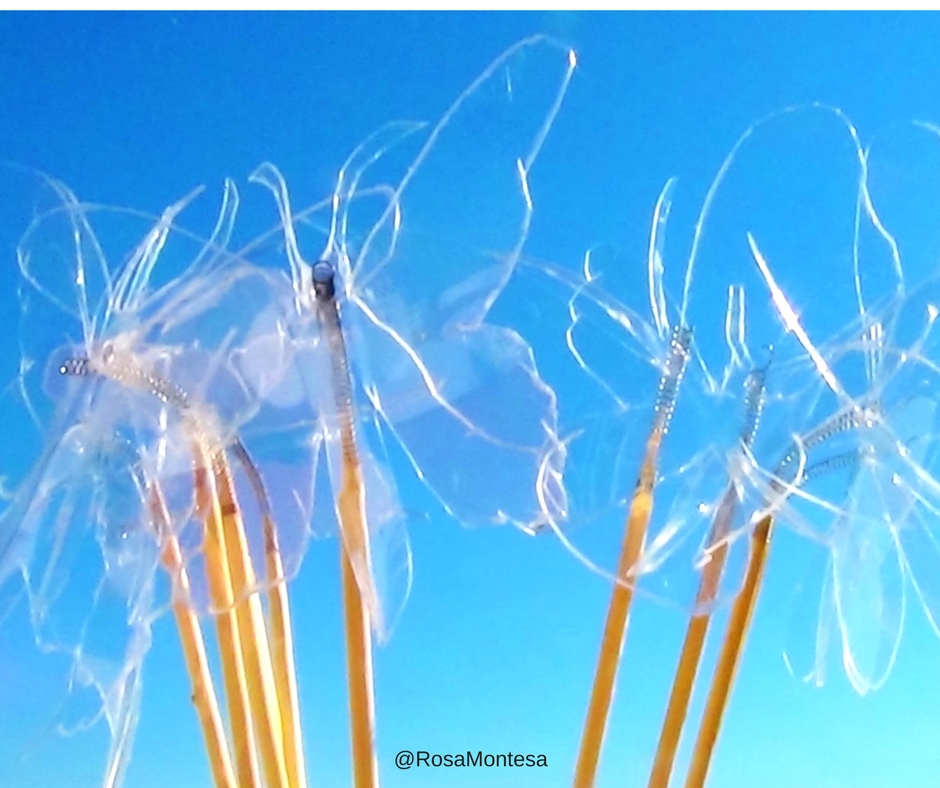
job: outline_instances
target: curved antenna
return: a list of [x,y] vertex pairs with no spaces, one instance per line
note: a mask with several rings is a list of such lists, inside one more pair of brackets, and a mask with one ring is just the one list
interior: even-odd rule
[[310,265],[304,261],[299,250],[294,225],[294,218],[291,213],[289,192],[285,181],[279,170],[272,163],[264,162],[249,177],[250,182],[260,184],[269,189],[275,198],[281,220],[282,230],[291,273],[295,296],[295,304],[299,309],[302,302],[313,298]]
[[[347,244],[349,215],[348,205],[355,197],[373,193],[388,194],[388,208],[370,231],[383,226],[391,210],[396,238],[401,220],[398,192],[392,186],[381,186],[359,191],[359,185],[366,171],[404,138],[424,128],[427,124],[423,122],[400,121],[386,124],[370,135],[353,150],[340,169],[331,202],[332,208],[329,234],[325,248],[319,259],[331,259],[337,247],[340,253],[340,272],[347,297],[351,294],[356,271],[351,267],[349,248]],[[359,258],[365,257],[365,247]]]
[[807,352],[825,382],[833,392],[844,399],[849,399],[845,391],[826,360],[812,342],[803,327],[795,310],[776,281],[766,261],[762,255],[752,235],[748,232],[747,239],[753,256],[769,289],[775,307],[787,330],[794,334],[799,342]]
[[232,178],[225,178],[222,201],[216,223],[207,241],[184,275],[188,278],[209,273],[214,267],[218,256],[226,250],[230,242],[240,202],[239,192]]
[[149,279],[163,249],[175,219],[204,189],[201,185],[164,210],[157,223],[147,234],[142,242],[138,245],[115,284],[114,291],[108,302],[104,317],[106,324],[113,314],[137,309],[146,292]]
[[55,193],[62,204],[58,207],[34,218],[17,248],[17,260],[20,274],[35,290],[68,314],[75,314],[74,309],[57,298],[40,283],[31,270],[29,255],[23,249],[23,243],[39,226],[43,220],[57,213],[66,213],[72,228],[72,238],[75,251],[75,270],[73,280],[77,293],[78,317],[82,325],[85,347],[92,347],[97,333],[95,309],[89,305],[87,290],[86,262],[84,248],[86,242],[90,244],[103,278],[107,303],[112,299],[112,285],[103,250],[86,217],[86,208],[63,182],[39,172],[39,177]]
[[664,256],[665,232],[672,205],[672,193],[678,178],[673,177],[668,179],[659,196],[655,205],[648,249],[648,278],[650,305],[654,324],[661,339],[665,341],[669,331],[664,292]]

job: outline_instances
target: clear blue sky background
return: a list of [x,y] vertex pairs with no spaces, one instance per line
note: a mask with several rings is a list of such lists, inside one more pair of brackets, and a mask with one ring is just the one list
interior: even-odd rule
[[[940,121],[940,18],[908,15],[599,14],[432,15],[12,15],[0,15],[0,158],[47,171],[86,199],[158,211],[200,183],[216,187],[228,175],[241,182],[262,161],[271,160],[310,195],[326,194],[342,161],[353,146],[386,120],[435,118],[499,52],[529,33],[548,32],[577,50],[579,63],[564,109],[532,179],[537,212],[530,253],[573,266],[592,243],[613,242],[642,260],[653,203],[667,177],[681,177],[672,230],[677,258],[684,259],[697,205],[726,152],[749,124],[782,106],[818,100],[839,106],[851,116],[864,136],[911,118]],[[430,515],[410,526],[416,565],[413,595],[391,642],[376,654],[379,764],[386,788],[482,786],[551,788],[568,784],[575,760],[609,589],[554,542],[500,529],[463,530],[406,479],[408,504]],[[897,667],[885,690],[857,698],[834,663],[825,689],[808,688],[789,675],[782,660],[798,568],[786,564],[799,553],[785,533],[771,560],[767,583],[709,783],[720,788],[934,786],[940,769],[940,647],[913,606]],[[292,589],[310,785],[350,784],[335,540],[315,544]],[[95,785],[105,753],[100,728],[66,742],[51,736],[31,711],[43,698],[41,666],[14,613],[0,631],[0,785],[22,788]],[[685,620],[679,613],[642,600],[636,607],[598,785],[644,786]],[[158,621],[145,674],[145,698],[128,788],[209,786],[210,780],[173,622]],[[400,749],[545,753],[550,766],[539,770],[396,770],[392,759]],[[4,379],[15,369],[15,284],[12,254],[24,208],[0,205],[0,306]],[[3,441],[15,440],[21,426],[3,420]]]

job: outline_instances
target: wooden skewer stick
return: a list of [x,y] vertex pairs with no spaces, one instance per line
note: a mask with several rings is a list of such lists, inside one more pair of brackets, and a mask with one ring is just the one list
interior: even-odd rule
[[371,632],[368,609],[363,601],[362,591],[356,579],[353,562],[355,556],[366,562],[370,569],[369,537],[366,525],[364,489],[350,415],[344,412],[342,418],[343,469],[342,486],[338,498],[338,508],[343,534],[341,563],[344,606],[354,782],[355,788],[378,788],[378,773],[374,750],[374,731],[375,723]]
[[[685,721],[711,618],[710,607],[716,600],[728,553],[727,537],[731,530],[733,518],[740,503],[740,493],[733,481],[727,489],[713,520],[709,537],[710,545],[707,561],[702,570],[695,602],[696,609],[690,619],[677,668],[650,778],[647,788],[668,788],[682,731]],[[751,445],[757,430],[763,403],[768,366],[752,370],[745,380],[745,419],[740,441],[746,448]]]
[[771,515],[766,515],[758,522],[751,536],[751,550],[743,588],[733,604],[725,637],[716,667],[686,781],[685,788],[703,788],[734,678],[761,586],[772,533],[773,519]]
[[[679,660],[649,782],[647,788],[668,788],[682,730],[686,717],[712,614],[706,606],[714,602],[727,557],[728,547],[726,542],[722,542],[713,551],[703,569],[696,597],[697,612],[691,616]],[[732,512],[737,503],[737,498],[733,489],[729,489],[724,498],[715,519],[713,534],[726,533]]]
[[614,586],[606,620],[598,662],[573,783],[574,788],[591,788],[594,784],[626,632],[634,590],[625,583],[631,568],[635,566],[642,553],[653,505],[653,492],[658,455],[663,433],[662,426],[657,424],[648,440],[644,462],[626,521],[625,535],[617,570],[618,581]]
[[173,580],[173,608],[193,689],[193,700],[201,725],[214,782],[216,788],[236,788],[235,776],[215,689],[209,666],[204,639],[198,617],[187,601],[190,590],[190,581],[184,565],[178,539],[169,529],[169,516],[165,500],[159,485],[154,482],[151,486],[151,510],[162,545],[162,561]]
[[242,443],[235,442],[233,449],[245,472],[252,487],[262,516],[265,547],[265,563],[268,587],[268,622],[270,629],[270,647],[284,749],[284,758],[290,788],[306,788],[307,784],[301,727],[290,609],[282,558],[269,498],[260,473]]
[[[214,607],[235,749],[239,788],[259,788],[259,778],[255,749],[257,741],[267,788],[303,788],[300,772],[291,784],[286,765],[282,716],[263,611],[243,523],[225,450],[213,443],[199,427],[199,418],[193,418],[194,483],[197,511],[205,520],[203,544],[210,598]],[[196,414],[186,392],[163,378],[134,369],[121,371],[116,379],[144,389],[191,418]],[[273,555],[276,574],[283,578],[269,506],[264,498],[266,565]],[[277,643],[290,645],[290,630],[283,617],[288,614],[285,595],[272,604],[278,627]],[[296,753],[300,750],[299,720],[289,726],[293,764],[303,766]],[[254,470],[253,484],[263,493],[261,480],[240,443],[235,451],[245,462],[246,469]],[[164,560],[182,562],[178,543],[174,555],[172,542]],[[296,684],[292,694],[296,711]],[[167,519],[165,504],[160,512]]]
[[214,489],[215,480],[207,471],[206,456],[197,448],[196,490],[201,509],[206,511],[205,529],[203,546],[210,597],[217,610],[215,618],[234,748],[238,788],[261,788],[256,757],[254,737],[249,710],[248,689],[235,609],[220,501]]
[[249,705],[266,782],[269,788],[289,788],[284,755],[280,715],[268,640],[260,598],[257,592],[257,579],[252,566],[242,518],[235,496],[234,486],[227,460],[222,452],[215,452],[212,457],[211,464],[216,483],[215,490],[224,538],[237,622],[238,644],[241,651],[246,673]]
[[307,784],[299,708],[299,696],[296,677],[291,619],[286,582],[284,578],[283,565],[273,522],[265,516],[266,559],[269,582],[273,583],[268,593],[271,651],[284,746],[284,754],[290,788],[306,788]]
[[[356,441],[352,380],[336,296],[334,270],[330,262],[322,261],[314,266],[311,273],[318,320],[329,344],[334,399],[341,452],[341,482],[336,504],[342,537],[341,575],[343,589],[353,768],[355,788],[378,788],[378,771],[375,756],[375,720],[370,618],[370,605],[377,612],[379,602],[372,590],[372,567],[364,485]],[[366,587],[357,582],[356,568],[362,575],[358,578]],[[367,591],[370,599],[363,599]]]
[[642,465],[626,521],[624,540],[617,568],[617,581],[614,586],[608,612],[573,784],[575,788],[592,788],[594,784],[625,638],[633,595],[630,573],[637,564],[644,550],[647,531],[653,507],[653,497],[661,445],[669,424],[689,355],[691,332],[687,327],[677,326],[674,331],[659,387],[653,424],[647,443]]

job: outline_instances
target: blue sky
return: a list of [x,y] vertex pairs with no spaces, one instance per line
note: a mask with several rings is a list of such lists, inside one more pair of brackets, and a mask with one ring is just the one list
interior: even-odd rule
[[[819,100],[845,110],[864,139],[912,119],[940,121],[938,21],[934,16],[839,14],[527,14],[429,15],[360,13],[355,15],[59,14],[0,16],[0,159],[49,172],[85,199],[157,212],[201,183],[217,194],[224,176],[244,181],[261,161],[272,161],[309,197],[327,194],[348,151],[386,120],[435,118],[490,61],[515,41],[536,32],[549,33],[576,50],[579,64],[561,113],[531,177],[536,214],[528,254],[575,268],[586,248],[606,241],[643,260],[654,202],[668,177],[678,176],[667,250],[684,262],[700,201],[729,148],[751,123],[784,106]],[[563,786],[570,781],[609,593],[607,584],[580,565],[551,537],[533,539],[508,529],[461,529],[408,474],[403,457],[392,450],[407,505],[426,514],[409,525],[416,565],[412,596],[391,642],[376,653],[379,761],[384,786]],[[786,532],[772,550],[766,587],[714,763],[711,786],[933,786],[940,760],[934,739],[940,708],[940,647],[913,604],[898,662],[886,689],[859,699],[833,662],[826,687],[814,690],[789,676],[782,659],[806,551]],[[349,784],[336,540],[315,543],[292,590],[308,762],[313,786]],[[95,785],[105,750],[100,728],[65,742],[48,733],[42,669],[19,610],[0,627],[0,784],[28,788]],[[598,786],[644,786],[685,621],[677,611],[643,600],[635,608]],[[146,669],[141,721],[127,788],[208,786],[209,778],[173,622],[158,621]],[[537,770],[396,770],[392,759],[400,749],[545,753],[550,767]],[[0,308],[6,331],[0,370],[8,380],[17,364],[13,248],[28,206],[0,205]],[[913,195],[907,214],[931,223],[927,191]],[[786,273],[798,287],[820,273],[793,265]],[[776,227],[763,237],[785,249],[788,227]],[[21,425],[2,421],[4,438],[20,435]]]

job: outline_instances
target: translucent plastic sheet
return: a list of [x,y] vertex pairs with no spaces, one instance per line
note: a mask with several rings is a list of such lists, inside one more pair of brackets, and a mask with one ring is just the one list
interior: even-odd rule
[[[530,532],[544,521],[536,490],[543,455],[556,444],[556,405],[553,393],[541,380],[528,344],[514,330],[482,322],[514,271],[534,210],[528,189],[528,175],[557,113],[575,65],[573,53],[549,39],[533,38],[512,47],[472,83],[434,126],[391,124],[360,145],[345,163],[328,210],[294,209],[285,179],[273,165],[263,165],[252,177],[272,192],[281,216],[282,233],[241,251],[292,274],[295,316],[289,327],[296,368],[266,400],[287,410],[306,400],[318,416],[335,496],[338,502],[343,480],[343,422],[348,418],[357,425],[357,456],[367,475],[380,476],[386,431],[398,440],[418,473],[454,517],[465,524],[510,523]],[[384,473],[382,484],[363,485],[372,556],[352,549],[354,566],[380,635],[386,635],[404,598],[400,590],[377,587],[372,557],[402,553],[401,512],[388,507],[395,496],[392,479]],[[332,295],[324,300],[316,289],[328,280]]]
[[[936,544],[936,442],[938,426],[936,404],[936,283],[928,283],[896,297],[882,312],[866,314],[864,332],[857,325],[838,341],[819,351],[838,379],[850,379],[850,371],[864,365],[874,372],[866,390],[839,408],[829,389],[812,407],[813,412],[833,413],[795,441],[794,452],[802,467],[802,479],[790,492],[781,518],[819,545],[798,597],[787,656],[791,668],[802,677],[820,684],[825,678],[828,659],[838,645],[849,682],[861,694],[879,688],[889,676],[899,649],[909,602],[918,599],[933,627],[937,628],[936,568],[940,557]],[[815,638],[806,634],[815,624]]]
[[[0,604],[24,595],[39,650],[60,657],[63,704],[54,725],[69,734],[106,721],[111,743],[103,784],[118,785],[129,756],[152,625],[172,600],[161,548],[168,534],[179,542],[187,578],[186,603],[203,615],[223,612],[211,593],[204,539],[208,487],[230,476],[257,576],[245,593],[294,577],[311,537],[338,527],[313,511],[318,472],[328,473],[342,537],[378,637],[387,639],[408,596],[412,568],[404,513],[385,447],[394,439],[449,513],[463,524],[510,524],[530,533],[548,526],[593,571],[686,611],[706,612],[738,591],[745,562],[741,545],[764,514],[800,535],[818,558],[801,589],[788,659],[796,673],[821,682],[829,656],[838,649],[850,683],[861,694],[882,686],[894,664],[910,602],[916,600],[940,634],[940,497],[937,405],[940,224],[908,190],[940,189],[940,132],[924,123],[890,129],[865,148],[842,112],[821,105],[783,110],[745,131],[701,199],[670,179],[651,208],[649,240],[643,249],[594,248],[571,267],[522,258],[534,210],[529,179],[576,67],[570,50],[538,37],[509,49],[466,89],[435,124],[390,123],[352,151],[329,198],[297,209],[298,184],[267,163],[250,176],[276,225],[254,241],[233,244],[240,192],[227,182],[207,240],[183,227],[208,200],[194,191],[157,216],[82,203],[59,181],[33,178],[42,196],[18,249],[21,315],[19,365],[3,402],[18,413],[12,439],[25,462],[0,466]],[[626,518],[638,490],[656,498],[642,552],[624,574],[616,566]],[[366,535],[346,532],[339,508],[351,455],[361,477]],[[267,515],[276,522],[284,577],[264,572]],[[683,250],[666,233],[683,221],[693,241]],[[701,577],[720,560],[723,566],[701,593]],[[154,516],[156,491],[168,507],[165,522]],[[525,327],[543,330],[535,350]]]
[[[672,397],[667,433],[658,446],[654,501],[645,549],[625,580],[643,594],[696,611],[720,602],[738,589],[745,564],[747,535],[765,513],[805,537],[805,552],[825,557],[804,582],[788,656],[795,670],[821,677],[828,648],[839,643],[848,679],[860,693],[880,685],[892,666],[912,590],[935,622],[933,503],[934,416],[930,351],[936,307],[930,287],[916,284],[931,276],[929,261],[936,240],[915,235],[902,190],[890,190],[877,156],[863,146],[851,122],[837,109],[813,106],[785,110],[756,124],[742,135],[705,195],[685,266],[669,264],[676,257],[665,233],[688,211],[674,208],[680,184],[669,181],[654,208],[645,265],[638,249],[622,255],[591,249],[579,274],[533,261],[531,268],[568,289],[568,320],[565,337],[577,373],[545,376],[559,395],[565,474],[560,495],[545,498],[547,511],[561,538],[591,568],[613,579],[626,519],[658,414]],[[669,372],[678,328],[691,335],[689,364],[681,378]],[[916,125],[921,159],[933,143],[933,129]],[[702,572],[718,559],[724,565],[705,584],[701,587]],[[908,268],[904,254],[920,255]]]
[[[657,423],[666,430],[657,443],[653,509],[644,554],[628,575],[640,592],[685,607],[701,607],[695,593],[700,570],[720,546],[732,546],[749,531],[768,494],[767,481],[804,425],[806,403],[820,375],[805,347],[779,318],[768,283],[751,252],[748,233],[795,261],[774,284],[787,295],[814,336],[829,336],[859,316],[877,283],[889,298],[898,287],[898,264],[860,189],[866,177],[865,155],[853,126],[838,110],[816,106],[783,111],[748,128],[722,164],[695,214],[687,206],[692,196],[681,198],[681,182],[669,180],[652,210],[648,246],[617,253],[601,247],[586,254],[580,272],[535,263],[531,266],[569,288],[566,339],[576,369],[547,379],[559,395],[562,416],[561,453],[566,455],[563,495],[546,498],[549,517],[563,539],[590,567],[613,578],[623,526]],[[732,548],[715,601],[735,591],[744,565]],[[684,253],[671,240],[673,227],[684,220],[691,228],[692,246]],[[870,254],[857,261],[858,227],[873,224]],[[808,266],[832,284],[823,291],[798,273]]]
[[[411,561],[402,508],[385,458],[385,440],[392,434],[449,511],[465,523],[508,523],[533,531],[542,518],[535,489],[543,453],[555,443],[555,396],[540,379],[529,347],[515,332],[482,322],[515,267],[533,213],[527,178],[557,112],[575,64],[570,50],[537,37],[509,49],[471,85],[435,126],[390,124],[356,149],[343,169],[332,197],[294,215],[284,180],[272,165],[261,166],[252,178],[272,191],[282,221],[269,232],[231,252],[240,198],[234,183],[227,183],[209,238],[184,230],[188,216],[203,210],[194,191],[158,216],[81,202],[58,180],[28,174],[26,191],[42,195],[18,249],[21,312],[19,369],[4,396],[24,429],[17,462],[1,469],[10,496],[0,514],[0,585],[14,604],[23,588],[39,650],[63,656],[58,730],[71,734],[106,720],[111,742],[103,784],[118,785],[129,759],[152,623],[170,604],[173,587],[197,613],[225,613],[212,589],[205,523],[231,486],[255,575],[242,594],[288,579],[296,572],[313,530],[318,457],[323,447],[337,499],[352,424],[369,540],[346,545],[378,636],[387,637],[409,592]],[[318,306],[314,268],[300,250],[327,263],[336,293],[332,325]],[[284,576],[265,574],[269,514],[275,523]],[[183,563],[167,575],[165,540],[178,543]]]
[[822,683],[829,655],[841,645],[841,660],[852,687],[861,694],[879,688],[890,675],[899,647],[912,590],[936,628],[936,605],[932,588],[936,571],[934,469],[936,451],[935,354],[936,286],[928,259],[935,242],[928,222],[920,233],[918,223],[910,223],[908,195],[912,172],[894,162],[880,159],[877,151],[890,151],[899,134],[924,166],[917,178],[931,172],[931,158],[923,143],[937,144],[932,130],[916,126],[883,135],[859,157],[863,163],[858,188],[859,213],[851,249],[859,317],[841,331],[809,330],[812,314],[794,302],[754,235],[747,237],[780,321],[804,351],[805,383],[799,394],[802,426],[791,431],[791,447],[768,477],[770,506],[779,521],[794,528],[818,546],[814,563],[801,585],[786,657],[796,674]]
[[[60,679],[68,693],[57,724],[66,732],[84,729],[104,718],[112,740],[103,782],[118,784],[129,755],[151,625],[168,605],[170,581],[161,567],[164,539],[171,535],[182,547],[182,569],[189,577],[186,603],[201,613],[219,609],[208,595],[198,477],[229,461],[253,560],[261,584],[282,579],[265,577],[263,520],[269,501],[255,489],[256,473],[291,485],[290,493],[271,500],[288,571],[296,570],[308,534],[315,454],[280,438],[274,425],[266,424],[261,401],[246,388],[230,361],[233,348],[253,343],[246,329],[257,328],[286,288],[285,282],[235,260],[225,249],[235,217],[238,193],[227,183],[212,237],[206,242],[178,227],[178,216],[196,195],[189,195],[157,217],[80,203],[65,186],[49,178],[31,180],[43,199],[17,250],[21,282],[20,372],[7,392],[12,421],[23,434],[18,462],[9,469],[17,488],[0,519],[0,578],[7,589],[22,581],[39,650],[64,655],[66,668]],[[168,522],[156,524],[150,514],[155,493],[166,503]],[[255,429],[241,440],[236,435],[250,421]]]

